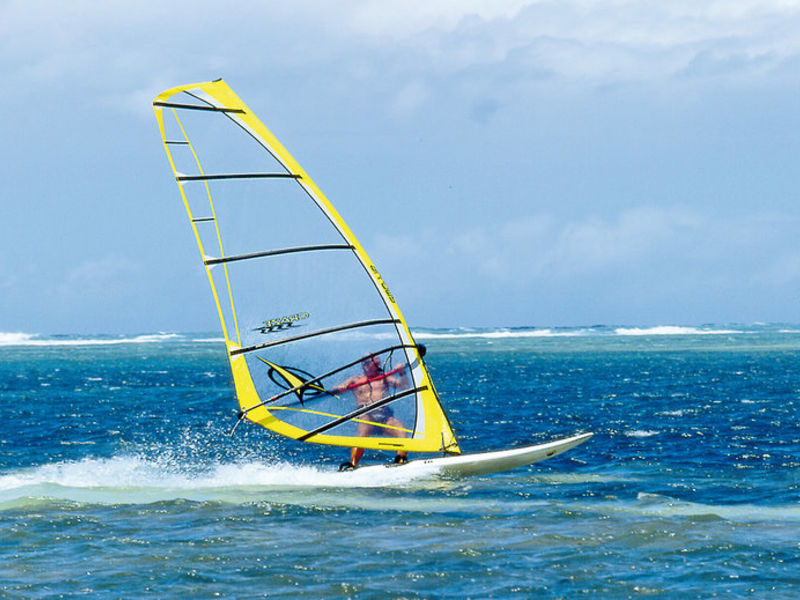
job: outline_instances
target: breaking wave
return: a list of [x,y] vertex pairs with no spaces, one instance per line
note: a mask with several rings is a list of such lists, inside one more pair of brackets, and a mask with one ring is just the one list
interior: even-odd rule
[[[767,333],[788,335],[800,333],[800,328],[784,324],[754,324],[730,326],[711,325],[697,326],[664,325],[647,327],[598,325],[578,327],[507,327],[473,328],[464,327],[439,329],[435,328],[413,328],[416,340],[441,340],[470,338],[492,340],[527,338],[612,337],[737,335],[759,333]],[[133,335],[96,335],[92,336],[70,335],[48,335],[19,332],[0,332],[0,346],[92,346],[147,343],[182,342],[203,343],[224,343],[223,337],[210,333],[171,333],[163,332]]]
[[569,337],[587,335],[591,334],[591,331],[586,329],[579,329],[564,331],[555,331],[551,329],[495,329],[493,330],[469,330],[437,331],[415,330],[414,335],[416,339],[431,339],[480,338],[492,339],[525,338]]
[[718,329],[711,327],[705,328],[677,326],[657,326],[648,328],[618,328],[614,330],[616,334],[622,336],[644,336],[667,335],[728,335],[745,333],[745,331],[728,329]]
[[85,337],[72,335],[66,336],[44,336],[39,334],[17,333],[0,333],[0,346],[35,346],[40,347],[63,346],[91,346],[166,342],[173,341],[185,341],[184,336],[174,333],[165,333],[143,334],[132,336],[103,336]]
[[[444,481],[434,481],[424,473],[389,469],[379,473],[372,471],[339,473],[332,467],[321,467],[254,461],[229,464],[217,463],[195,468],[176,466],[172,460],[149,459],[136,456],[119,456],[108,458],[87,458],[82,460],[52,463],[0,475],[0,509],[16,508],[37,501],[64,501],[94,504],[140,504],[176,500],[209,501],[240,503],[274,500],[276,493],[290,494],[283,501],[304,504],[303,495],[315,490],[400,487],[414,483],[417,488],[427,481],[436,487],[452,485]],[[337,502],[333,493],[329,501],[333,504]],[[320,503],[320,497],[315,495],[315,502]]]
[[[733,335],[764,331],[764,327],[756,328],[743,327],[735,329],[716,326],[704,326],[700,327],[686,326],[663,325],[650,327],[624,327],[602,326],[566,328],[501,328],[471,329],[467,328],[436,330],[432,329],[414,330],[415,338],[422,340],[469,338],[499,339],[520,338],[594,337],[653,336]],[[792,330],[780,329],[775,333],[792,333]]]

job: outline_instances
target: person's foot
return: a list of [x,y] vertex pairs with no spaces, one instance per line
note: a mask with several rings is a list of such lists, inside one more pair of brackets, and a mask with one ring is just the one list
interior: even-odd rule
[[394,460],[394,464],[404,464],[408,462],[407,456],[397,454],[399,455],[396,455]]
[[344,471],[355,470],[355,466],[349,461],[345,462],[341,463],[338,470],[341,472]]

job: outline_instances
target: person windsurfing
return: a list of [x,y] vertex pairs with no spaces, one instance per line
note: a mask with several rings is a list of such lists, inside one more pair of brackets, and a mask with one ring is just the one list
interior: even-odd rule
[[[397,388],[407,385],[407,378],[404,372],[407,365],[404,364],[388,372],[384,372],[381,362],[377,356],[371,356],[361,362],[363,374],[351,377],[329,391],[336,393],[351,391],[355,396],[357,407],[367,406],[383,399],[388,395],[390,388]],[[358,423],[358,436],[369,436],[376,427],[380,427],[389,435],[395,437],[406,437],[406,431],[401,421],[396,418],[392,410],[388,405],[383,405],[362,415]],[[350,470],[356,467],[364,452],[364,448],[352,447],[350,461],[342,463],[339,470]],[[399,450],[393,462],[400,464],[407,462],[407,452]]]

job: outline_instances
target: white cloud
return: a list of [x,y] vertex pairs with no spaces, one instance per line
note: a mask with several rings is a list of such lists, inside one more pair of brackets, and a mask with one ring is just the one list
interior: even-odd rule
[[[499,2],[480,0],[414,0],[396,3],[373,0],[322,3],[305,0],[293,3],[245,2],[234,12],[214,2],[159,2],[152,0],[126,4],[85,1],[43,4],[47,9],[35,10],[29,2],[13,1],[0,4],[0,61],[19,86],[64,82],[83,87],[81,80],[95,81],[95,85],[123,79],[155,79],[167,71],[182,80],[204,72],[248,68],[251,73],[293,67],[312,72],[315,66],[350,62],[354,54],[380,65],[390,79],[403,70],[455,73],[481,65],[492,67],[498,76],[523,78],[542,73],[568,79],[610,81],[648,81],[689,73],[703,76],[780,69],[787,60],[800,55],[800,3],[794,1],[641,3],[637,0],[598,1],[578,0],[514,0]],[[404,105],[419,104],[420,88],[403,90],[397,102]]]
[[[714,59],[717,68],[713,74],[746,72],[756,66],[759,70],[780,68],[783,62],[800,54],[800,38],[795,33],[800,25],[800,3],[775,0],[763,2],[695,2],[643,3],[636,0],[601,1],[595,0],[542,0],[522,2],[407,2],[395,4],[373,1],[354,2],[344,6],[344,17],[336,22],[357,36],[385,42],[388,37],[396,44],[408,44],[430,56],[436,68],[454,71],[483,64],[516,66],[520,77],[526,69],[570,79],[592,79],[604,81],[651,81],[686,73],[699,60]],[[324,13],[317,16],[330,27],[332,14]]]
[[525,7],[536,3],[536,0],[505,0],[501,2],[490,0],[438,0],[434,2],[427,0],[406,0],[402,2],[387,2],[371,0],[352,3],[350,26],[362,34],[377,35],[382,37],[401,38],[417,34],[434,28],[446,31],[453,31],[464,19],[475,17],[485,20],[512,19]]
[[556,242],[549,255],[550,267],[561,273],[587,272],[599,269],[615,268],[625,264],[639,264],[652,258],[654,254],[663,254],[664,248],[668,252],[682,246],[687,236],[695,235],[703,229],[704,224],[699,216],[683,209],[662,209],[650,207],[643,207],[623,212],[614,219],[589,218],[581,221],[565,224],[556,236]]
[[800,285],[800,254],[792,251],[788,250],[786,255],[773,257],[773,261],[765,265],[763,270],[755,272],[751,280],[756,284],[770,287],[777,286],[793,285],[797,286]]
[[401,115],[405,115],[413,112],[426,101],[429,95],[429,91],[425,85],[418,81],[412,81],[400,89],[394,98],[393,106],[396,112]]
[[611,271],[643,263],[677,250],[683,252],[689,238],[701,231],[705,225],[699,216],[682,209],[665,210],[651,207],[641,207],[624,212],[612,218],[590,216],[574,221],[559,221],[549,215],[537,215],[511,221],[490,229],[480,228],[458,234],[448,248],[448,254],[460,257],[468,262],[481,274],[501,282],[529,283],[533,279],[559,279]]
[[115,256],[108,256],[103,258],[85,261],[70,271],[66,276],[63,282],[57,286],[56,291],[62,303],[68,306],[77,306],[82,303],[92,306],[100,306],[106,301],[135,296],[142,273],[141,267],[129,259]]
[[[279,136],[329,192],[348,177],[423,215],[408,233],[375,238],[379,268],[406,273],[410,261],[426,272],[421,294],[441,295],[473,281],[478,305],[484,281],[505,288],[573,291],[587,279],[606,279],[611,290],[623,279],[640,278],[661,289],[684,282],[687,289],[707,279],[785,285],[795,282],[798,260],[787,248],[797,244],[789,225],[730,215],[730,205],[747,212],[760,205],[793,214],[788,156],[794,155],[791,108],[800,53],[800,2],[762,1],[721,2],[611,0],[409,1],[395,4],[376,0],[269,2],[243,1],[234,12],[219,2],[195,1],[121,3],[81,0],[65,3],[0,2],[0,59],[8,92],[4,97],[6,137],[20,142],[9,146],[5,162],[49,173],[69,168],[70,177],[33,182],[11,169],[9,196],[26,216],[32,198],[54,214],[69,203],[80,212],[113,185],[124,201],[162,212],[146,182],[167,178],[149,103],[157,92],[174,85],[224,76]],[[129,306],[131,280],[148,281],[163,264],[163,252],[114,239],[104,253],[135,253],[144,271],[123,259],[88,260],[55,288],[71,314],[84,298],[117,299],[117,306]],[[503,221],[475,207],[481,193],[493,201],[498,214],[524,214],[538,205],[553,211]],[[691,209],[650,206],[630,209],[630,197],[659,203],[695,201]],[[117,224],[122,204],[104,203],[97,225]],[[520,177],[513,189],[491,183],[498,173]],[[30,253],[31,264],[47,262],[52,243]],[[61,240],[61,225],[48,225],[40,231],[46,240]],[[564,194],[563,206],[523,197],[522,189],[546,199]],[[4,240],[10,248],[31,235],[22,229]],[[729,93],[728,80],[749,87],[746,94]],[[351,209],[356,215],[365,200],[355,191]],[[147,224],[130,213],[132,231]],[[52,278],[40,277],[39,284],[52,290]],[[628,177],[647,162],[646,175]],[[174,253],[178,241],[164,241]],[[97,254],[72,250],[72,256]]]
[[[404,236],[402,245],[432,258],[437,265],[429,267],[466,284],[470,279],[485,281],[502,288],[581,280],[629,281],[639,279],[657,287],[671,282],[689,287],[711,280],[728,287],[759,285],[784,285],[800,279],[800,262],[790,243],[795,233],[797,224],[782,217],[765,215],[711,216],[682,207],[660,208],[645,206],[624,211],[612,217],[589,216],[569,221],[559,220],[549,215],[537,215],[460,232],[443,244],[444,236],[424,235],[417,241]],[[384,239],[382,247],[391,247]]]
[[376,235],[374,239],[374,247],[377,254],[390,257],[403,262],[410,261],[416,262],[424,260],[426,256],[423,243],[411,235],[407,234],[401,234],[393,235],[382,232]]

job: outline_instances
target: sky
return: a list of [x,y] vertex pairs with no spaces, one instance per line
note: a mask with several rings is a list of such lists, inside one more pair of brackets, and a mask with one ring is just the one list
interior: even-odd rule
[[800,110],[800,1],[466,0],[237,2],[235,8],[208,1],[66,2],[0,0],[0,65],[4,92],[0,98],[0,332],[55,333],[121,333],[216,330],[219,323],[190,229],[161,145],[150,102],[160,91],[181,84],[223,77],[293,154],[345,218],[389,284],[412,328],[800,322]]

